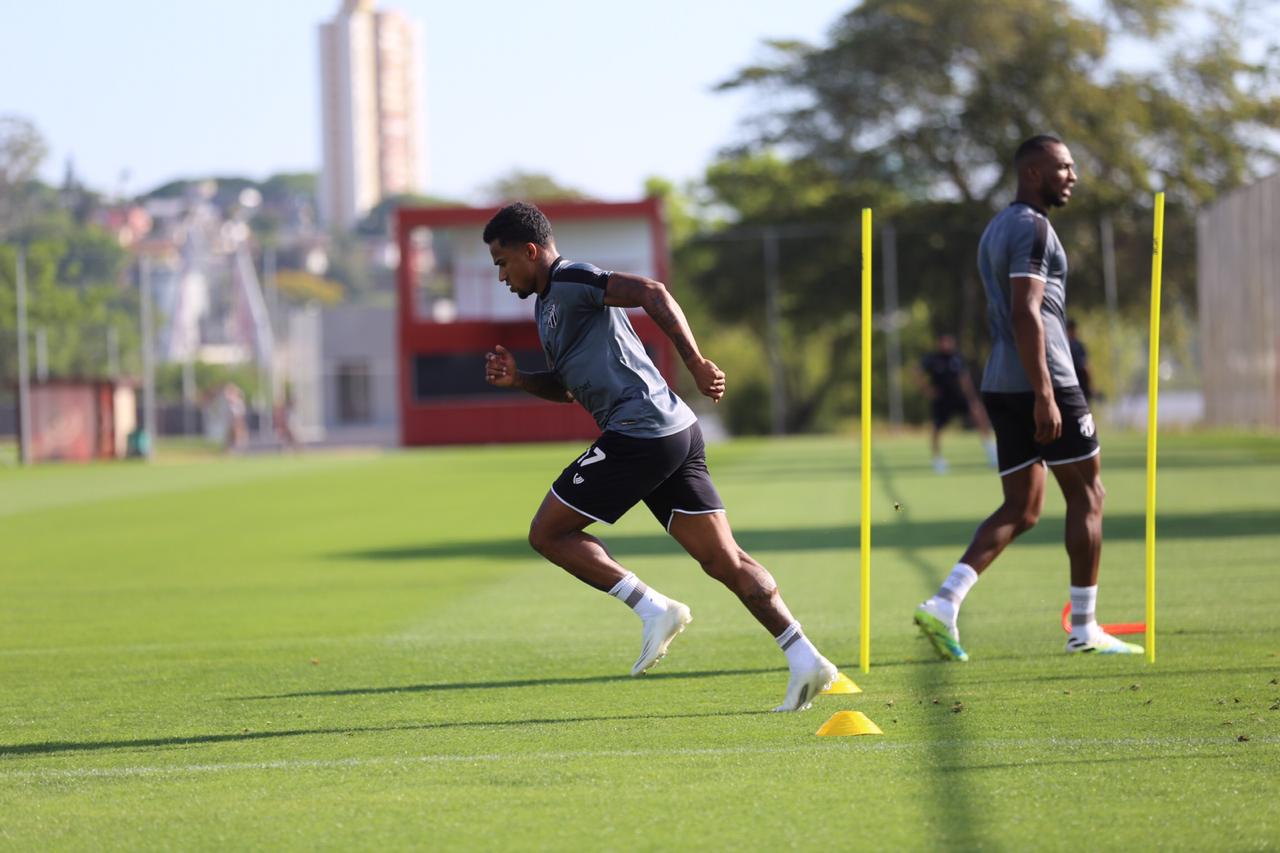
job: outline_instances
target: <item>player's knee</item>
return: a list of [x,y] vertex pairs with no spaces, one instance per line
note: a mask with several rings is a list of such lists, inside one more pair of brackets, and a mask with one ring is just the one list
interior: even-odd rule
[[1102,484],[1101,480],[1095,480],[1083,490],[1079,498],[1082,510],[1090,515],[1101,515],[1106,495],[1106,491]]
[[536,519],[531,523],[528,535],[528,541],[533,550],[544,556],[548,556],[553,547],[555,537],[548,529],[538,523]]
[[1035,527],[1039,520],[1040,510],[1038,506],[1032,505],[1021,505],[1013,508],[1012,521],[1015,536],[1021,535]]
[[708,555],[699,559],[699,563],[706,574],[714,579],[727,584],[732,582],[742,571],[743,566],[740,554],[727,550],[718,550]]

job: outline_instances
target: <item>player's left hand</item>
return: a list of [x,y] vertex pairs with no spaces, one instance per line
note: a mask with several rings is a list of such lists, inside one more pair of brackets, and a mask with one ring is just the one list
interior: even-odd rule
[[485,378],[491,385],[507,388],[515,386],[518,381],[518,373],[514,356],[501,345],[496,345],[493,351],[486,354],[485,359]]
[[714,363],[704,357],[688,366],[698,388],[699,392],[717,402],[722,398],[725,392],[725,373]]

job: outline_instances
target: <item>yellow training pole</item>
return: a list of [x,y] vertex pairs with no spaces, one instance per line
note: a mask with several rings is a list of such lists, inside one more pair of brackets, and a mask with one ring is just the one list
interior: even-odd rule
[[1155,662],[1155,528],[1158,407],[1159,347],[1162,259],[1165,193],[1161,192],[1155,195],[1153,252],[1152,261],[1149,349],[1146,490],[1145,566],[1146,574],[1146,655],[1149,663]]
[[862,211],[861,279],[861,436],[860,587],[860,663],[862,673],[869,673],[870,664],[870,531],[871,413],[871,336],[873,320],[871,296],[871,279],[872,259],[871,236],[872,210],[865,207]]

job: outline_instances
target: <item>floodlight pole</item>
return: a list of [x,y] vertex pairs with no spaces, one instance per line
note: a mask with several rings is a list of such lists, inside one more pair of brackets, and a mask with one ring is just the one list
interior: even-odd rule
[[18,353],[19,432],[20,464],[29,465],[32,460],[32,427],[30,407],[30,392],[27,341],[26,270],[24,249],[18,248],[16,262],[16,298]]

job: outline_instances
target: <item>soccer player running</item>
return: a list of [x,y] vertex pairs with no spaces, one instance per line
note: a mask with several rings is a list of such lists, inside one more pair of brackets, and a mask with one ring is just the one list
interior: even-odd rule
[[1066,645],[1067,653],[1140,654],[1144,649],[1106,634],[1096,622],[1095,610],[1101,548],[1104,489],[1100,477],[1099,445],[1093,420],[1073,368],[1065,327],[1066,254],[1048,218],[1049,209],[1067,204],[1077,177],[1069,149],[1056,137],[1040,135],[1021,143],[1014,157],[1018,189],[1015,201],[990,221],[979,243],[979,266],[987,297],[992,349],[982,380],[983,399],[995,431],[1004,502],[979,525],[967,549],[935,595],[918,607],[913,619],[943,659],[965,661],[969,657],[958,641],[957,616],[966,594],[1006,546],[1038,521],[1043,505],[1047,463],[1066,499],[1065,542],[1070,564],[1071,633]]
[[681,309],[662,283],[637,275],[607,271],[560,257],[548,219],[533,204],[517,203],[501,208],[482,232],[501,281],[520,299],[536,296],[535,319],[549,370],[533,372],[518,371],[513,355],[499,344],[486,355],[485,378],[493,386],[519,389],[553,402],[579,403],[593,415],[603,434],[565,469],[552,485],[531,522],[529,540],[535,550],[583,582],[626,603],[642,621],[642,649],[630,673],[641,676],[665,655],[669,645],[691,620],[689,608],[649,587],[616,561],[599,539],[584,530],[595,521],[612,524],[642,500],[667,531],[712,577],[727,586],[770,633],[784,653],[791,671],[785,697],[775,711],[804,710],[836,677],[837,669],[816,650],[788,609],[771,574],[737,545],[706,464],[703,438],[694,413],[667,385],[633,330],[624,308],[641,307],[672,341],[702,394],[717,402],[725,393],[725,373],[701,354]]

